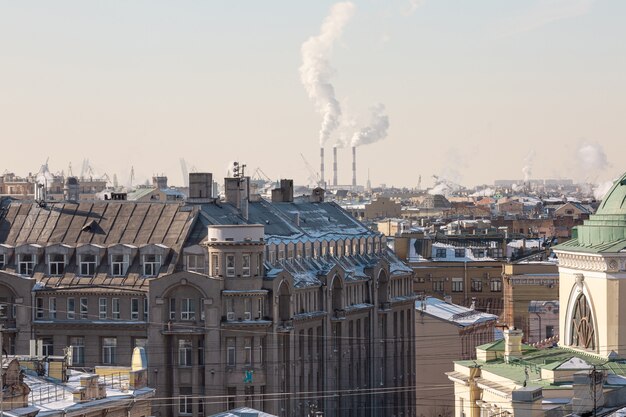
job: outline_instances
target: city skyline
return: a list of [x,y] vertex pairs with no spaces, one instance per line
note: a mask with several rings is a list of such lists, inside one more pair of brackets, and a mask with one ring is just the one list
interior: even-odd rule
[[[0,136],[12,147],[0,156],[0,166],[19,175],[36,170],[49,157],[55,172],[89,159],[98,173],[118,174],[122,183],[133,165],[138,180],[164,171],[175,185],[182,182],[179,158],[198,170],[213,172],[217,178],[226,174],[229,160],[246,162],[251,172],[258,166],[272,178],[291,178],[305,184],[309,175],[299,154],[303,154],[314,169],[319,170],[319,135],[322,118],[302,81],[303,44],[319,34],[336,1],[296,4],[288,2],[186,3],[184,7],[167,2],[107,3],[64,2],[2,4],[0,34],[11,41],[3,49],[5,63],[0,70],[2,91]],[[465,185],[489,183],[498,178],[570,178],[597,183],[613,179],[623,172],[616,157],[624,149],[621,116],[626,105],[624,46],[619,41],[625,34],[619,18],[626,6],[616,1],[537,1],[511,6],[488,0],[464,5],[446,1],[355,1],[327,55],[330,80],[342,111],[343,134],[351,135],[368,124],[370,108],[382,102],[389,122],[387,137],[357,148],[358,184],[366,184],[368,169],[373,184],[415,187],[420,174],[426,187],[434,174]],[[351,154],[349,149],[339,149],[339,183],[351,184]],[[341,127],[326,142],[326,180],[331,177],[333,143],[340,141]]]

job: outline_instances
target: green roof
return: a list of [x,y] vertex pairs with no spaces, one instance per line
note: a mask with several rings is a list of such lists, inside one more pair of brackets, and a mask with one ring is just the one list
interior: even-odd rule
[[556,250],[593,253],[616,253],[626,249],[626,173],[621,178],[614,183],[612,187],[606,195],[596,213],[587,220],[584,221],[583,225],[578,226],[572,231],[573,239],[555,247]]
[[[505,348],[505,339],[500,339],[493,342],[488,343],[475,347],[478,349],[489,351],[494,351],[498,352],[499,351],[504,352]],[[521,348],[523,352],[526,351],[532,351],[537,349],[527,344],[522,344]]]

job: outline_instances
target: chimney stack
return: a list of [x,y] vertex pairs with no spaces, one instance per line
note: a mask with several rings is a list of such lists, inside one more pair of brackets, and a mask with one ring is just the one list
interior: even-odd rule
[[337,148],[335,145],[333,148],[333,186],[337,186]]
[[73,177],[67,177],[64,186],[64,198],[66,201],[77,202],[79,199],[79,185],[77,177],[71,176]]
[[324,149],[322,146],[320,149],[320,156],[321,160],[320,167],[320,186],[323,187],[325,186],[325,182],[324,173],[325,169],[324,164]]
[[522,357],[522,349],[521,351],[523,334],[522,330],[516,329],[515,327],[511,327],[511,328],[504,330],[505,348],[504,357],[506,364],[513,360],[518,359]]
[[354,145],[352,148],[352,155],[353,159],[352,168],[353,173],[352,180],[352,186],[355,190],[357,186],[356,173],[356,148]]
[[199,173],[195,172],[193,173],[189,173],[189,199],[205,199],[213,197],[212,190],[213,186],[212,173]]

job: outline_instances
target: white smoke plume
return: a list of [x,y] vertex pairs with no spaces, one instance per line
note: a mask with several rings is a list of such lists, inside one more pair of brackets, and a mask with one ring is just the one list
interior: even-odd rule
[[527,183],[529,181],[532,174],[532,166],[535,154],[534,150],[531,150],[524,159],[524,165],[522,169],[524,183]]
[[608,191],[610,190],[614,183],[614,181],[607,181],[595,185],[593,189],[593,194],[595,199],[598,200],[602,200]]
[[372,113],[371,123],[370,124],[354,134],[351,140],[351,146],[354,147],[373,143],[383,139],[387,136],[387,132],[389,127],[389,119],[385,111],[385,106],[380,103],[372,107],[371,111]]
[[608,162],[607,157],[602,146],[596,143],[583,143],[578,149],[576,155],[578,161],[581,169],[588,173],[593,174],[604,169],[609,165]]
[[335,91],[331,81],[333,69],[329,62],[334,42],[340,37],[344,27],[353,15],[355,8],[354,4],[350,2],[341,2],[332,6],[330,13],[323,21],[319,35],[311,37],[301,45],[302,64],[300,68],[301,80],[309,97],[314,103],[318,112],[322,115],[323,120],[319,135],[320,145],[324,145],[332,133],[339,125],[341,117],[341,106],[335,95]]

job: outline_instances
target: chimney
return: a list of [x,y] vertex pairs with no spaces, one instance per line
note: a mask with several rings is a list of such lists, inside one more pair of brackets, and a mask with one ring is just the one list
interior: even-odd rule
[[320,187],[318,187],[313,190],[311,195],[310,198],[310,202],[319,203],[324,202],[324,198],[325,190]]
[[320,149],[320,156],[321,160],[320,167],[320,186],[324,187],[323,186],[325,185],[324,170],[325,172],[324,165],[324,149],[322,146]]
[[225,202],[234,206],[240,211],[242,216],[247,220],[248,216],[249,188],[249,177],[234,177],[230,178],[225,178]]
[[335,145],[333,148],[333,186],[337,186],[337,148]]
[[211,173],[199,173],[195,172],[189,174],[189,199],[203,199],[212,198],[212,188],[213,182]]
[[353,161],[352,166],[352,170],[353,174],[352,179],[352,187],[356,189],[357,184],[356,175],[356,147],[353,146],[352,149],[352,157]]
[[511,328],[504,330],[505,349],[504,356],[505,362],[509,363],[513,360],[518,359],[522,357],[522,349],[521,351],[523,333],[522,330],[516,329],[515,327],[511,327]]
[[280,179],[280,188],[272,189],[272,202],[293,202],[293,180],[289,179]]
[[444,298],[444,302],[449,303],[447,304],[452,304],[452,296],[448,295],[445,295]]
[[164,189],[168,188],[168,180],[167,176],[155,176],[152,178],[153,182],[153,187],[157,188],[158,189]]
[[67,177],[64,186],[64,200],[73,202],[77,202],[79,199],[79,185],[77,177]]

